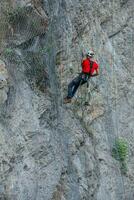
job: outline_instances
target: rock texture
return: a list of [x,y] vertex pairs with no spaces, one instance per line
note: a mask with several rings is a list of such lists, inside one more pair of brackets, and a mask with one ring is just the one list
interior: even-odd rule
[[9,78],[7,70],[5,64],[1,59],[0,61],[0,106],[2,106],[7,99],[8,85],[8,78]]
[[[6,33],[1,43],[3,52],[1,56],[0,67],[0,172],[0,200],[6,200],[106,200],[110,199],[115,200],[134,200],[134,174],[133,170],[134,164],[133,151],[134,153],[133,112],[133,31],[134,27],[133,0],[124,1],[88,0],[80,0],[74,1],[68,0],[24,0],[18,1],[12,0],[1,4],[0,10],[3,11],[5,7],[10,3],[10,9],[6,15],[2,12],[7,25]],[[90,80],[88,89],[84,86],[79,89],[71,105],[63,105],[63,97],[66,95],[68,82],[81,70],[80,62],[82,52],[86,52],[90,48],[94,49],[96,58],[100,65],[100,76]],[[114,159],[111,155],[112,149],[115,139],[121,136],[126,139],[129,145],[128,166],[128,170],[126,175],[121,174],[119,162]],[[89,105],[84,105],[87,100]]]

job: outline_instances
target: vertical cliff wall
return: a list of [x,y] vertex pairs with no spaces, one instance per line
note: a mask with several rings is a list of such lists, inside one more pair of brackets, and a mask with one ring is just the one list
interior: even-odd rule
[[[105,1],[79,0],[75,1],[67,0],[36,0],[26,1],[22,0],[20,1],[9,1],[1,2],[1,19],[3,20],[4,28],[1,32],[1,52],[0,73],[0,145],[1,149],[0,154],[0,197],[2,200],[6,199],[17,200],[31,200],[35,199],[40,200],[105,200],[110,199],[118,200],[122,199],[127,200],[133,200],[134,196],[133,149],[134,151],[133,140],[133,46],[133,1]],[[78,91],[71,104],[67,105],[63,105],[63,99],[67,92],[67,85],[77,74],[81,69],[80,63],[82,52],[86,52],[90,48],[94,49],[96,58],[100,66],[100,76],[90,80],[89,87],[83,86]],[[111,154],[115,139],[121,137],[127,140],[129,152],[127,159],[127,171],[125,175],[121,173],[120,167],[120,163],[113,158]],[[87,100],[90,105],[84,105]]]

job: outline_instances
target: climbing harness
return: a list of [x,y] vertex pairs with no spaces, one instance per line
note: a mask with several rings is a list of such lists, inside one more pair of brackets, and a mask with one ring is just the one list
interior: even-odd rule
[[[90,97],[91,97],[91,93],[96,87],[93,86],[93,90],[91,91],[92,90],[88,90],[89,86],[89,81],[91,81],[92,77],[90,75],[91,71],[93,67],[93,63],[95,63],[91,60],[89,61],[90,63],[90,71],[87,75],[87,73],[81,73],[82,75],[80,76],[83,76],[81,82],[80,81],[80,86],[81,86],[84,79],[86,86],[87,84],[87,91],[85,88],[85,92],[84,97],[85,101],[84,105],[88,105],[90,103],[87,102],[88,100],[87,94],[88,96],[90,93]],[[81,100],[81,104],[82,106],[82,102]],[[80,98],[83,99],[82,97]],[[82,92],[81,95],[82,96]]]

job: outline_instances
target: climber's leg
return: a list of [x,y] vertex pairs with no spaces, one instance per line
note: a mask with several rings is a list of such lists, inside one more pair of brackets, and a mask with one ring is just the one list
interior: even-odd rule
[[77,90],[81,83],[81,81],[82,81],[80,76],[78,76],[70,82],[68,86],[68,96],[66,97],[71,98],[75,95],[75,94]]
[[64,99],[64,103],[70,103],[72,98],[75,94],[79,86],[85,84],[87,81],[87,79],[85,79],[85,75],[81,74],[78,76],[69,83],[68,88],[68,94],[66,98]]
[[81,80],[80,74],[79,76],[78,76],[69,83],[68,88],[68,94],[66,98],[64,99],[64,103],[70,103],[72,98],[75,94],[80,84]]

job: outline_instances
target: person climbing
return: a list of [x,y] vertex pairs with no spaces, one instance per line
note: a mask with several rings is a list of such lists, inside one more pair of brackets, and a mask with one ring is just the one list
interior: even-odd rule
[[64,104],[69,103],[71,103],[71,101],[76,92],[80,85],[82,85],[88,82],[89,78],[91,77],[98,76],[99,74],[99,67],[98,63],[94,60],[93,61],[94,53],[93,51],[88,51],[86,55],[86,59],[82,59],[81,64],[82,68],[82,72],[75,78],[69,83],[68,88],[68,93],[67,97],[64,98]]

